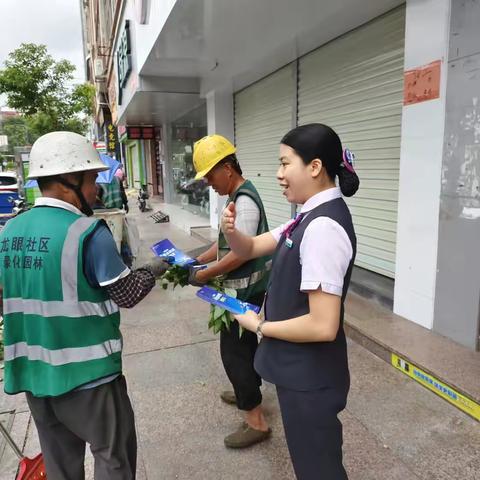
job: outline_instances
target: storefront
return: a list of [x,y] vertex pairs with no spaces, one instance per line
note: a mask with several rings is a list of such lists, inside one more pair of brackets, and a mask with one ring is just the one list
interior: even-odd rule
[[291,207],[280,194],[274,177],[278,166],[278,144],[283,135],[295,125],[316,122],[328,124],[338,132],[343,142],[356,154],[356,167],[361,179],[360,191],[348,201],[354,220],[358,241],[357,266],[394,278],[402,109],[405,24],[405,7],[400,7],[328,43],[235,94],[235,138],[242,167],[247,177],[253,180],[262,195],[270,225],[274,227],[291,217]]
[[[471,127],[472,110],[477,108],[474,79],[467,60],[476,46],[470,33],[458,34],[465,25],[458,20],[477,7],[445,0],[373,0],[365,3],[357,0],[280,2],[272,0],[237,2],[169,2],[152,1],[149,23],[138,25],[133,12],[133,2],[127,0],[121,23],[131,35],[131,66],[119,88],[118,121],[120,125],[156,125],[162,129],[156,173],[164,176],[165,201],[176,203],[200,215],[210,208],[210,225],[216,229],[224,199],[211,192],[208,201],[201,190],[193,192],[192,146],[195,140],[208,132],[221,134],[236,142],[238,157],[246,177],[253,181],[262,195],[271,228],[290,218],[293,210],[280,193],[275,176],[278,164],[278,144],[283,135],[295,125],[316,122],[329,124],[339,132],[343,143],[357,155],[356,166],[362,183],[356,196],[348,200],[358,236],[357,269],[388,284],[394,312],[428,329],[433,329],[475,349],[478,337],[478,293],[456,291],[456,295],[445,296],[454,277],[460,286],[467,270],[469,279],[476,279],[475,265],[450,264],[452,248],[463,252],[461,230],[469,240],[477,192],[462,191],[474,181],[464,181],[465,171],[474,172]],[[145,146],[132,140],[124,148],[131,164],[129,176],[137,188],[153,172],[145,162]],[[184,116],[206,103],[207,121],[193,122]],[[115,52],[124,30],[119,29]],[[384,296],[375,283],[374,294]],[[445,209],[454,201],[458,203],[454,209]],[[451,227],[453,218],[462,228]],[[463,98],[464,83],[468,98]]]
[[196,173],[193,164],[193,151],[194,143],[207,134],[207,129],[206,106],[203,104],[172,122],[170,130],[171,132],[170,144],[171,154],[170,158],[171,164],[171,176],[168,180],[171,184],[172,195],[170,202],[181,206],[185,209],[193,213],[208,217],[209,215],[209,192],[208,187],[204,180],[195,180]]

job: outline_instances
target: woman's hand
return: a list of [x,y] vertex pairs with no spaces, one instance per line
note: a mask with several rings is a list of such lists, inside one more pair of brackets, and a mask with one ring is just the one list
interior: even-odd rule
[[258,314],[251,310],[249,310],[244,314],[233,315],[234,317],[244,329],[254,332],[256,332],[257,328],[260,323],[260,319]]
[[224,234],[229,234],[234,232],[235,228],[235,216],[236,218],[235,203],[231,201],[228,206],[224,210],[222,215],[221,224],[221,228]]

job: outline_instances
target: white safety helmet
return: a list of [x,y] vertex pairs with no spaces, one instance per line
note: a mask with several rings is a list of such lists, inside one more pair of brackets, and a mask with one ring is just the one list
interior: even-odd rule
[[70,173],[93,171],[99,172],[110,169],[101,160],[98,153],[90,141],[85,137],[76,133],[64,131],[59,131],[46,134],[37,139],[33,145],[30,154],[29,178],[33,179]]

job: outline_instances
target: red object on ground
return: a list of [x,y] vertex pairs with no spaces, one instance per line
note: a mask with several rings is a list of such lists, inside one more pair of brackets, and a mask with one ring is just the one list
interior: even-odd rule
[[20,460],[18,470],[16,477],[16,480],[45,480],[47,479],[45,467],[43,460],[43,456],[41,453],[31,459],[27,457],[25,457],[10,435],[6,427],[0,422],[0,432],[4,437],[6,441]]
[[27,457],[25,457],[20,460],[18,472],[16,480],[45,480],[47,479],[44,462],[43,461],[43,456],[41,453],[31,459]]

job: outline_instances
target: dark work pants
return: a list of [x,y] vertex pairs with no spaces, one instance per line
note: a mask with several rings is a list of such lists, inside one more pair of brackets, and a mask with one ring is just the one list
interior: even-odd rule
[[84,470],[85,447],[88,442],[95,460],[94,471],[94,480],[128,480],[135,479],[136,467],[137,445],[133,411],[127,392],[126,381],[122,375],[111,382],[91,389],[75,391],[56,397],[35,397],[27,392],[27,400],[37,428],[46,468],[47,478],[53,480],[85,480]]
[[342,446],[343,442],[342,425],[337,415],[345,408],[348,390],[327,388],[313,391],[294,391],[277,386],[277,391],[287,443],[297,479],[302,480],[347,480],[347,475],[342,462]]
[[[220,346],[221,358],[227,375],[233,387],[237,401],[237,407],[241,410],[249,411],[261,404],[262,400],[262,395],[260,390],[261,382],[261,378],[256,372],[253,365],[255,353],[258,345],[257,337],[255,333],[245,330],[240,338],[239,333],[239,325],[237,321],[233,321],[229,332],[222,330],[220,334]],[[264,293],[248,300],[251,304],[262,305],[264,297]]]

